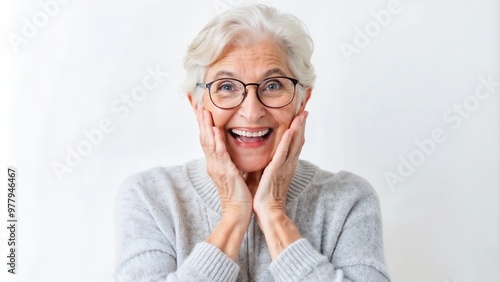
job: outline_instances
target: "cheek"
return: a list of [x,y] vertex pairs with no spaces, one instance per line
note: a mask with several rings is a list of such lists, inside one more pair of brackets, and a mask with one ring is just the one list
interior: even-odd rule
[[295,116],[295,108],[291,108],[288,110],[283,112],[278,116],[276,116],[276,120],[278,121],[281,133],[282,132],[283,132],[289,128]]
[[212,112],[212,114],[214,125],[224,131],[224,128],[230,119],[232,117],[226,113],[221,113],[216,110]]
[[214,106],[206,95],[205,95],[202,100],[202,104],[205,111],[206,109],[209,113],[210,112],[212,119],[212,124],[218,127],[219,122],[218,122],[220,114],[218,112],[219,109]]
[[204,99],[203,104],[204,109],[210,112],[212,117],[213,125],[219,128],[223,131],[225,126],[231,118],[233,114],[234,111],[226,110],[222,110],[218,108],[213,105],[210,100],[206,101]]

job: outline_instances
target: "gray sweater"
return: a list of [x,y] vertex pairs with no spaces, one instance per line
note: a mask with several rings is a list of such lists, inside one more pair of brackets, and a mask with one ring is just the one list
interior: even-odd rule
[[189,162],[183,166],[164,168],[155,168],[129,177],[122,186],[117,197],[117,249],[115,276],[116,281],[357,281],[389,281],[384,259],[382,241],[382,229],[378,198],[373,188],[362,178],[348,172],[331,173],[305,161],[299,161],[287,197],[287,214],[295,223],[302,237],[287,248],[272,262],[263,234],[253,216],[239,252],[238,260],[234,262],[215,246],[204,242],[221,218],[220,203],[215,186],[206,172],[206,162],[202,159]]

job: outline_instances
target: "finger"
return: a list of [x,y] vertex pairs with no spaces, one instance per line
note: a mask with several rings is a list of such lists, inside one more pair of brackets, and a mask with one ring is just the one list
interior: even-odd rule
[[212,127],[214,138],[214,147],[215,145],[214,153],[211,154],[212,167],[218,167],[219,173],[225,176],[236,177],[242,179],[247,178],[238,170],[236,166],[232,161],[230,156],[226,149],[226,147],[222,132],[218,127]]
[[301,143],[296,140],[302,136],[304,132],[305,126],[305,120],[309,112],[303,111],[296,116],[292,121],[290,128],[285,131],[273,157],[274,161],[276,158],[276,162],[283,163],[291,156],[293,157],[297,155],[298,150],[300,154],[300,150],[301,146],[296,145]]
[[226,148],[226,144],[222,133],[220,129],[216,127],[213,127],[214,138],[215,146],[215,156],[217,159],[224,167],[229,175],[239,175],[246,179],[246,175],[243,175],[237,168],[232,161],[230,156]]
[[296,116],[293,120],[290,126],[290,128],[295,129],[299,131],[305,131],[305,127],[306,121],[307,118],[309,113],[307,111],[303,111],[296,115]]
[[294,165],[298,160],[303,145],[305,141],[305,136],[304,138],[305,130],[305,122],[309,112],[303,111],[296,116],[292,122],[291,127],[286,131],[290,131],[290,139],[288,147],[288,150],[285,161],[284,160],[285,165]]
[[196,120],[198,121],[198,126],[200,123],[203,119],[203,106],[201,104],[197,104],[195,107]]
[[203,125],[203,109],[201,106],[197,106],[195,110],[196,117],[199,129],[199,134],[200,142],[202,139],[205,135]]
[[200,123],[200,140],[202,147],[204,151],[207,156],[215,151],[215,145],[212,127],[213,127],[212,120],[210,113],[207,111],[202,109],[201,112],[200,117],[201,119],[199,125]]
[[290,128],[293,132],[292,141],[292,149],[299,149],[299,153],[305,141],[305,127],[308,114],[308,112],[304,111],[300,113],[299,113],[294,120],[291,125]]
[[214,150],[215,150],[215,143],[213,129],[214,126],[211,114],[209,111],[204,110],[203,113],[204,113],[203,117],[204,123],[204,128],[206,132],[207,136],[207,138],[211,147],[210,148]]
[[212,128],[214,134],[215,150],[215,152],[219,155],[220,155],[227,152],[224,140],[222,136],[222,134],[219,128],[215,127]]
[[284,133],[279,143],[275,153],[270,164],[270,166],[280,166],[284,163],[285,163],[289,153],[289,152],[290,145],[292,141],[293,132],[289,129],[284,132]]
[[303,136],[303,135],[305,131],[305,121],[307,117],[308,113],[304,111],[296,115],[292,121],[289,128],[292,131],[293,135],[293,143],[297,140],[296,136]]

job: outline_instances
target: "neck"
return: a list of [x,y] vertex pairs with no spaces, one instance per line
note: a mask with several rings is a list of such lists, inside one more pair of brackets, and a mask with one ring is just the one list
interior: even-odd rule
[[244,175],[243,175],[247,186],[252,195],[253,196],[254,196],[256,192],[261,178],[263,173],[263,170],[260,171],[244,173]]

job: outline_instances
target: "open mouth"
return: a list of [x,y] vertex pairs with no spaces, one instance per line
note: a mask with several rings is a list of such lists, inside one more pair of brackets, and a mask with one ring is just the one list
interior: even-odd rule
[[257,131],[249,131],[238,129],[231,129],[229,130],[229,134],[239,142],[246,143],[253,143],[262,141],[268,138],[271,134],[273,130],[270,128],[269,128]]

